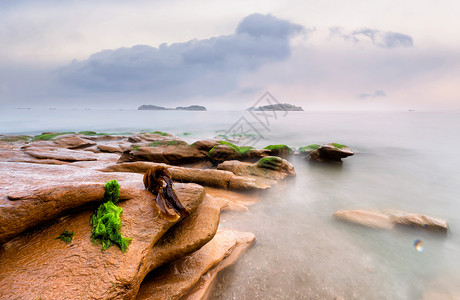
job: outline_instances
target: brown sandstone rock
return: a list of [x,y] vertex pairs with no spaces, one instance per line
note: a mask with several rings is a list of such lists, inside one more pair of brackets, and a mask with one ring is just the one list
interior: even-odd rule
[[342,220],[358,224],[369,227],[387,229],[391,229],[394,227],[394,223],[388,215],[381,213],[377,211],[353,210],[346,211],[338,211],[334,213],[334,217],[338,218]]
[[[124,210],[121,216],[122,222],[122,235],[133,239],[126,253],[122,253],[118,246],[113,246],[102,253],[100,245],[93,245],[90,240],[91,231],[90,218],[92,211],[84,211],[77,214],[59,219],[48,227],[39,229],[31,233],[20,236],[0,246],[0,298],[5,299],[126,299],[132,298],[146,272],[153,246],[173,224],[157,216],[152,194],[144,190],[141,183],[132,199],[118,203]],[[204,191],[202,187],[192,184],[176,184],[176,192],[181,201],[188,210],[193,212],[201,202],[204,196]],[[65,228],[75,233],[73,240],[69,245],[56,239]]]
[[207,156],[206,153],[188,145],[180,145],[161,145],[154,147],[139,147],[131,150],[127,150],[123,153],[118,162],[121,163],[126,162],[145,161],[171,164],[175,165],[195,162],[205,160]]
[[270,161],[274,161],[271,168],[266,168],[263,164],[255,163],[242,162],[234,160],[230,161],[226,161],[218,165],[217,168],[219,170],[225,170],[230,171],[236,175],[243,176],[250,175],[269,179],[278,180],[283,179],[288,176],[295,176],[295,172],[294,168],[291,163],[286,160],[279,157],[267,157],[263,159],[270,159]]
[[217,274],[226,268],[234,264],[238,259],[251,245],[254,242],[255,238],[254,234],[247,232],[238,232],[237,239],[237,243],[233,249],[233,251],[216,266],[207,272],[206,274],[202,275],[198,283],[193,286],[182,298],[185,300],[195,300],[208,299],[212,291]]
[[397,225],[414,226],[429,230],[435,230],[445,232],[448,230],[448,225],[446,220],[441,219],[419,214],[408,213],[400,211],[388,210],[380,212],[378,211],[354,210],[350,210],[346,211],[338,211],[334,213],[334,216],[340,219],[370,227],[388,229],[392,229]]
[[191,145],[199,150],[205,151],[208,152],[215,146],[217,146],[220,142],[220,140],[210,139],[208,140],[200,140],[195,142]]
[[[91,202],[101,201],[104,194],[104,183],[115,178],[121,182],[133,181],[142,184],[142,176],[137,174],[108,174],[86,169],[68,166],[43,165],[22,163],[0,163],[0,244],[28,229],[53,219],[66,212]],[[122,184],[121,199],[131,198],[130,194],[132,183]]]
[[340,162],[342,158],[346,158],[346,157],[354,155],[353,151],[349,148],[345,146],[339,148],[330,143],[331,144],[327,144],[323,145],[319,148],[318,149],[311,152],[309,157],[311,160],[320,161],[320,162],[325,161],[333,161]]
[[116,146],[102,144],[98,144],[96,148],[103,152],[116,153],[122,153],[123,151],[123,150],[120,146],[116,145]]
[[[178,299],[186,294],[200,279],[206,272],[215,266],[225,258],[229,257],[232,252],[237,248],[239,232],[232,230],[219,230],[213,239],[199,250],[194,253],[155,270],[148,275],[142,284],[136,299]],[[250,244],[254,240],[254,236],[244,238],[246,244]]]
[[90,140],[85,139],[78,136],[74,134],[68,134],[64,135],[61,135],[51,140],[54,142],[56,146],[69,149],[81,149],[89,147],[95,145],[96,143]]
[[[185,182],[192,182],[208,186],[213,186],[227,189],[227,188],[240,190],[265,189],[270,187],[270,183],[274,183],[274,181],[269,181],[260,182],[254,177],[235,176],[232,172],[223,170],[207,169],[197,169],[172,166],[169,169],[174,181]],[[164,164],[145,162],[134,162],[132,163],[124,163],[112,165],[99,170],[105,172],[134,172],[143,173],[150,168],[156,166],[161,165],[168,166]]]
[[54,159],[64,161],[86,161],[97,160],[96,156],[92,153],[87,151],[71,150],[63,148],[45,147],[30,147],[25,150],[25,153],[35,158],[40,159]]

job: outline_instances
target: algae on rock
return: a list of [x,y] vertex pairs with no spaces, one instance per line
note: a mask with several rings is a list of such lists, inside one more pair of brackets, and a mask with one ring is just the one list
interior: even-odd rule
[[120,186],[116,180],[111,180],[105,184],[104,204],[103,202],[92,215],[90,221],[93,227],[91,237],[91,241],[95,244],[102,244],[102,251],[106,250],[114,244],[118,245],[123,252],[125,253],[132,239],[123,237],[121,233],[121,220],[120,216],[124,209],[115,205],[119,199],[119,194]]

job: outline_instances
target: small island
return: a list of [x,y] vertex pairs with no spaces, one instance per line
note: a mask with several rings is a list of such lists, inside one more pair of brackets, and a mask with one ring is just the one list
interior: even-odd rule
[[193,105],[185,107],[179,107],[181,106],[174,108],[169,108],[153,105],[142,105],[138,107],[138,110],[178,110],[197,111],[207,111],[206,107],[198,105]]
[[251,107],[246,110],[253,111],[304,111],[302,107],[286,103],[277,103],[279,104],[268,105],[256,107]]

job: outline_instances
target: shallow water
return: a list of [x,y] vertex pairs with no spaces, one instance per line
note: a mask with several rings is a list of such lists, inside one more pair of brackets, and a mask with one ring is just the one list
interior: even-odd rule
[[[220,226],[255,232],[257,241],[235,266],[224,272],[213,295],[217,299],[327,299],[338,295],[346,299],[421,299],[428,289],[455,290],[460,280],[460,184],[460,165],[458,132],[460,132],[460,113],[396,112],[292,112],[271,117],[265,127],[248,112],[190,112],[67,110],[0,110],[0,133],[22,133],[35,134],[44,131],[70,131],[91,130],[113,132],[160,130],[178,134],[190,141],[203,138],[210,138],[229,129],[243,116],[254,127],[246,126],[247,132],[263,136],[254,146],[262,147],[274,143],[284,143],[296,147],[314,143],[338,142],[347,145],[355,151],[355,156],[345,159],[343,165],[312,164],[297,156],[290,158],[296,169],[297,176],[264,193],[261,201],[245,212],[225,212]],[[359,208],[374,209],[397,209],[440,217],[448,220],[450,229],[447,235],[434,234],[412,229],[399,229],[388,232],[343,223],[332,218],[334,210]],[[413,245],[418,238],[424,242],[424,252],[418,252]],[[192,134],[183,136],[184,131]]]

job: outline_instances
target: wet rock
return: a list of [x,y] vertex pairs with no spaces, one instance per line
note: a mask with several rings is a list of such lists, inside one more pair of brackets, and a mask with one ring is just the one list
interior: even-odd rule
[[309,158],[312,160],[323,162],[324,161],[331,161],[340,162],[344,158],[354,155],[352,150],[346,146],[333,143],[323,145],[318,149],[311,152]]
[[[251,233],[242,233],[232,230],[219,230],[213,239],[199,250],[191,254],[163,267],[156,269],[147,276],[142,284],[136,299],[178,299],[186,294],[195,284],[199,282],[202,276],[224,259],[228,257],[236,249],[240,249],[245,247],[238,247],[239,244],[246,245],[245,248],[249,246],[255,238]],[[242,251],[238,251],[240,255]],[[241,236],[240,240],[237,239]]]
[[355,210],[349,210],[347,211],[338,211],[334,213],[334,216],[340,219],[370,227],[387,229],[391,229],[398,225],[400,225],[423,228],[423,229],[447,232],[448,228],[448,224],[446,220],[441,219],[419,214],[408,213],[400,211],[391,210],[379,211]]
[[448,231],[448,225],[447,221],[442,219],[424,215],[418,214],[408,213],[400,211],[390,211],[392,212],[387,212],[395,223],[400,225],[420,227],[426,229],[431,230]]
[[286,160],[279,157],[273,156],[261,158],[257,163],[242,162],[234,160],[230,161],[226,161],[218,165],[217,168],[219,170],[226,170],[231,172],[236,175],[243,176],[250,175],[270,179],[279,180],[284,178],[288,176],[295,176],[295,172],[294,168],[291,163]]
[[157,146],[151,147],[147,146],[137,147],[131,150],[124,151],[118,162],[121,163],[126,162],[145,161],[170,164],[175,165],[190,163],[206,160],[207,155],[206,153],[188,145],[179,144],[175,145],[164,145],[160,144]]
[[377,211],[355,210],[350,210],[346,211],[338,211],[334,213],[334,217],[349,222],[354,223],[373,228],[390,229],[394,228],[394,223],[389,216],[383,213]]
[[286,158],[290,156],[293,152],[293,150],[289,147],[287,145],[279,144],[277,145],[270,145],[264,148],[266,150],[268,150],[267,153],[270,156],[277,156],[282,158]]
[[233,145],[222,144],[214,147],[208,152],[208,157],[211,162],[215,165],[217,165],[225,161],[231,160],[248,161],[255,161],[265,156],[268,156],[269,150],[261,149],[249,149],[252,147],[240,147]]
[[56,146],[69,149],[81,149],[90,147],[97,144],[95,142],[80,137],[74,134],[69,134],[65,135],[62,135],[58,136],[52,140]]
[[[208,186],[213,186],[223,188],[238,189],[240,190],[265,189],[270,187],[270,184],[275,182],[261,182],[254,177],[237,176],[230,171],[210,169],[198,169],[170,166],[169,170],[174,181],[185,182],[192,182]],[[153,163],[147,162],[135,162],[131,163],[123,163],[110,166],[99,170],[105,172],[132,172],[143,173],[149,169],[149,168],[161,165],[168,166],[164,164]]]
[[207,140],[201,140],[194,142],[191,146],[203,151],[208,152],[215,146],[219,145],[220,141],[221,140],[209,139]]
[[44,165],[23,163],[0,163],[0,244],[26,230],[53,219],[64,213],[91,202],[97,202],[103,199],[105,182],[114,179],[128,183],[122,185],[120,199],[128,199],[132,190],[129,181],[142,183],[142,176],[138,174],[108,174],[82,168],[67,166]]
[[237,242],[231,253],[225,258],[216,266],[210,270],[200,278],[199,282],[193,286],[193,288],[188,291],[186,295],[183,296],[183,299],[191,300],[204,299],[209,299],[214,283],[219,272],[230,266],[234,264],[245,251],[251,246],[255,239],[254,233],[246,232],[238,232]]
[[102,144],[98,144],[100,145],[97,145],[97,149],[101,151],[101,152],[116,153],[120,153],[120,155],[123,151],[123,150],[120,146],[116,145],[116,146]]
[[53,159],[63,161],[67,161],[71,162],[76,161],[88,161],[97,160],[97,157],[92,153],[87,151],[75,150],[71,150],[63,148],[45,147],[28,147],[24,152],[29,155],[35,158],[40,159]]
[[[122,253],[118,247],[114,246],[102,252],[100,246],[93,245],[90,239],[91,231],[90,218],[93,211],[84,211],[58,220],[49,226],[18,237],[2,245],[0,249],[0,259],[3,263],[0,267],[0,298],[25,299],[132,299],[147,271],[148,262],[152,253],[152,248],[155,244],[174,223],[157,217],[152,194],[144,190],[140,180],[136,195],[132,194],[133,198],[119,203],[123,210],[122,216],[122,235],[133,239],[126,253]],[[176,184],[176,193],[188,210],[194,212],[204,198],[204,188],[194,184]],[[66,244],[56,239],[65,229],[75,233],[71,244]]]

